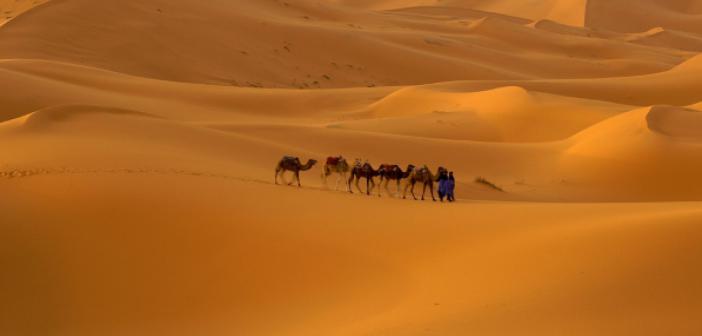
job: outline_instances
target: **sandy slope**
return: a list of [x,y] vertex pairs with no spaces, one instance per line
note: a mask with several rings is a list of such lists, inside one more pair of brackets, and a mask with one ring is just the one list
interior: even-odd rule
[[692,322],[699,313],[701,272],[689,267],[700,257],[699,203],[591,205],[463,203],[448,208],[429,203],[419,204],[310,190],[299,190],[260,183],[175,175],[113,173],[38,177],[5,181],[2,204],[19,226],[3,226],[3,255],[23,255],[9,266],[17,277],[3,278],[4,288],[15,287],[9,297],[21,304],[3,315],[3,326],[33,334],[60,332],[86,336],[106,330],[116,334],[148,335],[231,334],[267,335],[464,334],[590,335],[631,333],[692,335],[699,330]]
[[[589,0],[587,5],[586,26],[624,32],[638,32],[657,27],[661,27],[696,33],[702,33],[702,8],[699,1],[693,0],[646,0],[638,1],[636,6],[632,6],[628,0]],[[624,15],[627,19],[621,19]]]
[[448,11],[444,14],[426,12],[420,8],[386,12],[370,12],[306,0],[288,1],[213,1],[206,4],[192,0],[168,1],[164,0],[138,1],[73,0],[52,2],[17,18],[0,30],[0,58],[36,58],[83,64],[143,76],[179,81],[244,86],[316,88],[417,84],[462,79],[574,78],[616,76],[649,73],[669,69],[692,55],[685,52],[631,44],[624,41],[569,37],[558,34],[547,34],[500,17],[486,17],[484,13]]
[[17,17],[23,13],[35,7],[47,2],[47,0],[0,0],[0,26],[4,25],[7,22]]
[[[702,60],[698,19],[702,1],[539,1],[344,1],[53,0],[48,2],[0,1],[13,18],[0,27],[0,264],[9,276],[0,277],[0,335],[631,335],[699,335],[698,317],[702,312],[702,273],[698,270],[702,191]],[[401,200],[392,185],[378,197],[330,190],[321,183],[319,165],[301,174],[303,188],[273,185],[273,166],[285,153],[320,160],[336,154],[383,163],[446,166],[457,174],[457,204]],[[504,191],[473,182],[482,175]]]
[[383,10],[412,7],[426,6],[450,8],[467,8],[531,19],[533,20],[544,19],[550,19],[571,25],[583,25],[585,18],[587,0],[542,0],[536,1],[532,0],[516,2],[507,0],[379,0],[327,0],[328,2],[344,4],[344,5],[378,10]]

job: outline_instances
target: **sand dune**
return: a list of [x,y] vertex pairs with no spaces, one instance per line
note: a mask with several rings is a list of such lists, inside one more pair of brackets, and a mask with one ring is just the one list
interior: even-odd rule
[[702,114],[698,110],[683,108],[676,108],[656,106],[647,114],[647,121],[649,129],[653,131],[673,138],[694,141],[698,141],[702,140],[702,135],[698,131],[702,125]]
[[[23,303],[4,316],[5,328],[29,334],[63,329],[80,336],[104,329],[114,333],[187,335],[193,333],[271,335],[379,334],[410,335],[429,331],[439,334],[475,333],[489,335],[509,333],[586,335],[634,332],[642,334],[694,334],[698,329],[692,323],[698,311],[700,273],[689,268],[700,256],[697,204],[610,205],[496,204],[461,204],[448,211],[432,203],[408,207],[402,202],[264,185],[194,177],[97,175],[85,176],[43,177],[3,182],[3,187],[15,196],[3,198],[3,207],[12,207],[9,219],[21,220],[26,226],[2,231],[10,244],[2,244],[3,253],[21,253],[33,256],[30,265],[10,264],[16,277],[4,278],[4,283],[16,289],[6,298]],[[275,212],[250,195],[269,195],[280,201]],[[381,213],[405,215],[408,220],[376,222]],[[331,223],[328,214],[346,213],[351,208],[365,209],[354,216],[339,216]],[[34,206],[40,206],[53,217],[53,225],[47,225]],[[464,212],[474,213],[470,221],[456,221],[453,215]],[[43,297],[40,311],[28,297]],[[82,211],[71,204],[90,204],[92,211]],[[42,193],[42,199],[31,199],[34,192]],[[305,225],[285,225],[293,219]],[[212,192],[220,197],[201,197]],[[135,196],[135,186],[144,191]]]
[[587,13],[585,21],[586,26],[600,29],[604,29],[622,32],[642,32],[657,27],[690,32],[698,34],[702,32],[702,13],[699,0],[672,0],[668,1],[658,0],[644,0],[637,2],[636,6],[631,6],[631,2],[624,0],[589,0],[587,4]]
[[535,1],[524,1],[517,4],[513,2],[501,0],[400,0],[363,1],[343,0],[326,0],[333,3],[340,3],[349,6],[357,6],[363,8],[382,10],[426,6],[432,6],[448,8],[465,8],[476,9],[488,12],[497,13],[526,18],[533,20],[544,19],[552,19],[564,23],[572,25],[583,25],[585,17],[586,0],[557,0]]
[[4,25],[7,22],[17,17],[23,13],[35,7],[47,2],[49,0],[0,0],[0,26]]
[[[163,0],[122,2],[74,0],[49,3],[15,19],[0,31],[0,59],[31,58],[82,64],[136,75],[169,80],[239,86],[303,88],[322,88],[417,84],[463,79],[569,78],[631,75],[662,71],[675,66],[691,55],[682,52],[599,39],[571,40],[558,34],[546,34],[495,17],[487,21],[476,18],[441,20],[431,16],[407,16],[402,12],[369,12],[336,5],[299,0],[285,3],[270,0],[203,3],[194,0],[167,1]],[[323,47],[342,40],[334,49]],[[200,24],[205,16],[210,25]]]
[[[699,245],[702,195],[702,30],[702,0],[585,1],[421,0],[350,1],[346,0],[138,0],[0,0],[0,139],[0,263],[8,275],[0,278],[0,335],[568,335],[699,335],[702,300]],[[301,173],[302,188],[274,184],[274,166],[284,154],[323,162],[330,154],[382,163],[449,168],[457,176],[456,204],[402,199],[404,185],[373,190],[372,196],[333,189],[336,175],[324,186],[321,163]]]
[[702,100],[702,95],[695,89],[700,83],[698,74],[702,69],[702,57],[697,56],[668,71],[648,75],[591,79],[572,79],[538,80],[525,81],[521,80],[486,81],[460,81],[431,84],[433,89],[448,91],[474,91],[506,86],[520,86],[530,90],[604,101],[641,106],[658,104],[679,105],[686,105],[695,103]]
[[472,93],[442,92],[420,87],[411,87],[396,91],[370,106],[368,113],[375,118],[348,122],[334,125],[334,127],[436,138],[500,142],[533,142],[562,140],[602,120],[628,110],[628,106],[557,96],[535,92],[530,92],[518,87],[506,87],[482,92]]

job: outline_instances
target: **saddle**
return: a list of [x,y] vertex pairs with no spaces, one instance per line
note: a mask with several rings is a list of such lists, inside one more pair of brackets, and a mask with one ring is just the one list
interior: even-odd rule
[[327,165],[331,165],[334,166],[338,164],[342,159],[341,155],[340,157],[328,157],[326,163]]
[[286,162],[295,162],[299,163],[300,161],[298,157],[286,155],[286,156],[283,157],[283,161]]
[[389,172],[390,171],[398,170],[401,169],[398,165],[388,164],[382,164],[379,168],[380,171],[381,169]]

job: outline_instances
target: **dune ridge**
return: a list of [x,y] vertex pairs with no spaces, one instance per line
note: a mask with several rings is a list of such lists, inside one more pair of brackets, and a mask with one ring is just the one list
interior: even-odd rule
[[[377,12],[303,0],[280,2],[269,0],[256,2],[240,1],[204,5],[192,0],[172,2],[163,0],[123,2],[73,0],[52,2],[17,18],[0,30],[0,59],[29,58],[82,64],[147,77],[187,82],[254,87],[325,88],[419,84],[462,79],[521,79],[565,77],[599,77],[644,74],[669,69],[692,55],[680,51],[630,44],[624,41],[584,38],[576,43],[558,34],[545,34],[499,18],[470,17],[444,20],[423,16],[406,17],[402,12]],[[197,30],[187,28],[200,24],[199,17],[207,17],[212,24]],[[345,42],[332,49],[320,47],[341,39]],[[246,32],[261,31],[256,37]],[[361,54],[352,52],[361,48],[366,51]],[[402,53],[402,58],[388,56]],[[55,44],[69,39],[73,42]],[[92,34],[80,34],[87,29]],[[539,61],[548,56],[549,62]]]
[[50,0],[2,0],[0,3],[0,26],[1,28],[4,24],[28,11],[49,1]]

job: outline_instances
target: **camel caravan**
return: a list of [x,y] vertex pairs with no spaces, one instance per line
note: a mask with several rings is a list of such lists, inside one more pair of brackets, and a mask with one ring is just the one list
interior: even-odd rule
[[[334,190],[338,190],[340,181],[345,181],[347,192],[353,193],[352,182],[360,193],[364,193],[358,183],[364,178],[366,183],[365,194],[370,195],[377,186],[377,195],[381,196],[383,188],[388,195],[399,197],[403,180],[407,181],[402,192],[402,198],[406,199],[408,188],[414,200],[418,200],[414,190],[416,184],[421,183],[422,187],[421,201],[425,199],[425,195],[428,188],[433,201],[436,201],[434,190],[434,182],[439,182],[438,194],[441,201],[445,198],[451,202],[455,200],[453,190],[455,186],[453,172],[449,172],[446,168],[440,166],[434,174],[426,165],[419,167],[410,164],[404,171],[399,165],[391,164],[381,164],[377,170],[368,162],[363,162],[359,159],[355,160],[354,164],[350,165],[344,157],[328,157],[322,169],[322,181],[324,185],[328,186],[327,180],[329,176],[336,174],[337,178]],[[278,163],[275,170],[275,184],[278,184],[279,177],[285,182],[284,174],[287,170],[293,173],[293,181],[286,184],[291,185],[296,182],[301,187],[299,172],[310,170],[318,161],[312,159],[308,160],[304,165],[298,157],[290,156],[284,156]],[[391,192],[388,186],[393,180],[396,185],[395,194]],[[375,183],[375,177],[379,177],[379,184]]]

